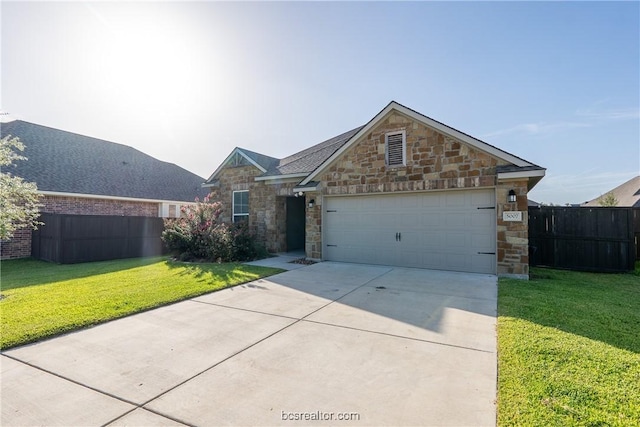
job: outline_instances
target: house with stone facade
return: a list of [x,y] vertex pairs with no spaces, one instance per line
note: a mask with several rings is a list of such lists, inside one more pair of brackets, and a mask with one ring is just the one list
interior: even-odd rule
[[[29,182],[35,182],[42,197],[42,212],[57,214],[161,217],[180,216],[180,206],[193,202],[196,197],[203,197],[208,193],[201,185],[204,179],[174,164],[161,161],[128,146],[94,138],[19,120],[11,120],[0,125],[1,136],[18,137],[25,145],[24,155],[28,160],[15,162],[15,167],[4,168],[4,172],[20,177]],[[20,229],[10,241],[0,241],[0,258],[5,259],[27,257],[31,255],[31,229]]]
[[271,252],[302,251],[311,259],[463,271],[526,278],[529,271],[527,205],[527,193],[544,177],[545,169],[395,102],[391,102],[366,124],[282,159],[239,148],[234,149],[203,185],[215,191],[217,199],[227,207],[223,221],[248,221],[249,227]]

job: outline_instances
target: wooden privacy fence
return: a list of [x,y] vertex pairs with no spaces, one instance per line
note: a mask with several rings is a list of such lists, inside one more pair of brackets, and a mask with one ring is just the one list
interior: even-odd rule
[[635,260],[640,258],[640,208],[619,208],[597,207],[591,208],[542,206],[544,207],[529,207],[529,245],[530,265],[590,271],[609,272],[629,271],[634,269]]
[[54,214],[42,213],[40,219],[44,224],[32,233],[32,254],[33,258],[65,264],[160,255],[167,252],[160,238],[164,227],[162,218],[150,217],[75,215]]

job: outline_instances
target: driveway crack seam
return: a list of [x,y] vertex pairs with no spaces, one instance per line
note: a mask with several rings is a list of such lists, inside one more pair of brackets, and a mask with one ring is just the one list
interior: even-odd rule
[[225,308],[237,310],[266,315],[293,320],[301,320],[301,318],[294,317],[277,314],[248,309],[221,304],[209,302],[193,300],[189,301],[212,306]]
[[[299,319],[292,318],[295,321],[274,332],[246,347],[223,359],[211,366],[199,372],[150,399],[143,403],[141,407],[146,405],[192,380],[216,367],[230,359],[285,330],[303,321],[307,317],[350,294],[360,288],[392,271],[393,269],[389,270],[369,280],[343,295],[335,300],[333,300],[328,303],[309,313],[305,316]],[[155,412],[162,416],[162,413]],[[147,407],[143,409],[149,410]]]
[[[161,393],[149,399],[140,405],[141,408],[148,404],[192,380],[216,367],[234,357],[257,345],[266,340],[300,322],[302,319],[292,319],[294,322],[281,328],[259,340],[236,352],[210,366],[186,379],[169,388]],[[152,411],[160,415],[164,415],[160,412]],[[148,408],[143,408],[146,410],[151,410]]]
[[353,327],[335,324],[312,320],[304,319],[304,322],[308,322],[332,327],[335,327],[364,332],[381,335],[410,340],[434,344],[444,346],[485,353],[493,354],[496,352],[469,347],[453,344],[444,343],[435,341],[399,335],[378,331],[373,331],[371,330]]
[[108,425],[113,423],[131,413],[138,409],[150,412],[157,415],[185,425],[191,427],[197,427],[197,425],[193,424],[157,411],[147,408],[141,406],[137,406],[137,407],[109,421],[100,427],[107,427]]
[[2,355],[11,359],[15,361],[23,364],[61,379],[91,390],[96,392],[118,400],[131,405],[138,406],[138,404],[127,399],[117,396],[105,391],[101,390],[65,376],[41,367],[7,354],[2,352]]

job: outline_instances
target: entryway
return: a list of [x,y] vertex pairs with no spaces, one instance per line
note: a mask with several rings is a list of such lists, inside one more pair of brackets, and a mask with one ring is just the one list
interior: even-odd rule
[[286,197],[286,252],[305,251],[305,197]]

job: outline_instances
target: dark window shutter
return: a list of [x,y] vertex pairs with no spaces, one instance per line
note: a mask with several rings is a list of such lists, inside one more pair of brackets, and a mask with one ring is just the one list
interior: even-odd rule
[[404,146],[402,133],[393,134],[387,135],[387,165],[392,166],[404,165],[404,155],[403,150]]

